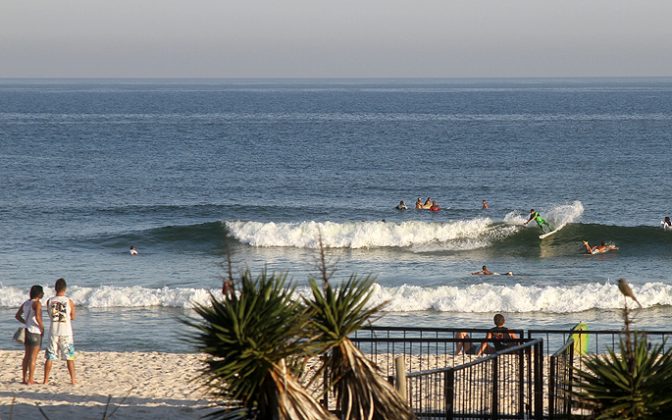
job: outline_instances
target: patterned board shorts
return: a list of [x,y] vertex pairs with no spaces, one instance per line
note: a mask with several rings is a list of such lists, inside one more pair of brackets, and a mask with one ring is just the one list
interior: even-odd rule
[[75,350],[73,338],[72,336],[51,336],[45,354],[47,360],[62,360],[71,361],[75,360]]

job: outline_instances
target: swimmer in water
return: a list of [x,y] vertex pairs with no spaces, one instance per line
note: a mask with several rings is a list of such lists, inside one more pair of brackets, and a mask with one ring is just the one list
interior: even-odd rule
[[[473,272],[470,274],[475,275],[500,275],[499,273],[493,272],[488,269],[486,265],[483,265],[481,271]],[[513,276],[513,273],[510,271],[505,273],[505,275],[509,276]]]
[[131,244],[129,251],[130,255],[133,256],[137,256],[138,254],[138,252],[136,248],[132,245]]
[[482,200],[482,209],[489,209],[489,204],[487,200]]
[[433,201],[432,203],[431,197],[428,197],[424,204],[423,204],[422,208],[425,209],[430,209],[432,206]]
[[429,209],[431,211],[438,211],[440,210],[440,206],[435,202],[437,201],[432,201],[432,203]]
[[423,209],[423,205],[421,197],[418,197],[417,202],[416,200],[415,208],[418,209]]
[[494,273],[488,269],[486,265],[483,265],[481,271],[474,272],[470,273],[473,275],[493,275]]
[[587,254],[599,254],[604,253],[620,249],[614,245],[606,245],[605,241],[601,241],[600,245],[590,247],[592,246],[586,241],[582,241],[583,244],[586,250]]
[[669,216],[665,216],[663,221],[661,221],[661,224],[664,230],[672,230],[672,221]]
[[407,208],[403,200],[395,207],[398,210],[406,210]]

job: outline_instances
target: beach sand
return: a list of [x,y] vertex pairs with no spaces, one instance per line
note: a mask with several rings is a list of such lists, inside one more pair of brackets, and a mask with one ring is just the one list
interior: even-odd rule
[[[113,396],[107,413],[119,407],[113,418],[132,419],[162,418],[167,419],[197,419],[213,410],[211,402],[207,397],[204,390],[190,380],[196,377],[204,359],[204,355],[188,354],[124,352],[78,352],[76,363],[78,385],[71,385],[65,362],[55,361],[52,369],[50,383],[46,385],[41,384],[44,372],[44,352],[39,353],[35,379],[41,383],[28,386],[21,383],[21,362],[24,352],[2,350],[0,356],[0,419],[8,419],[12,414],[14,419],[43,419],[36,404],[40,405],[50,419],[102,419],[109,396]],[[127,394],[127,399],[121,404]]]

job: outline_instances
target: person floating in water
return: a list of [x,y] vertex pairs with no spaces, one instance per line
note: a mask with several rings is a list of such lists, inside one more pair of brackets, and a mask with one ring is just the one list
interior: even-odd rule
[[482,209],[489,209],[489,204],[487,200],[482,200]]
[[615,245],[611,244],[607,245],[605,241],[601,241],[600,245],[590,247],[592,246],[588,242],[584,240],[582,242],[586,250],[587,254],[599,254],[604,253],[620,249]]
[[415,208],[418,209],[423,209],[423,205],[421,197],[418,197],[417,202],[416,200]]
[[[486,265],[483,265],[481,271],[473,272],[470,274],[475,275],[501,275],[498,273],[496,273],[489,270]],[[508,276],[513,276],[513,274],[511,271],[508,272],[504,274]]]
[[432,202],[431,197],[427,197],[427,199],[423,205],[422,208],[425,209],[430,209],[432,207],[433,203],[433,200]]
[[137,256],[138,254],[138,252],[135,246],[131,245],[129,251],[130,255],[133,256]]
[[398,210],[406,210],[407,208],[403,200],[395,207]]
[[533,220],[535,221],[541,230],[545,232],[547,231],[551,231],[552,229],[551,227],[546,220],[541,217],[540,213],[536,211],[532,208],[530,211],[530,216],[528,220],[523,224],[526,225]]
[[664,230],[672,230],[672,221],[669,216],[665,216],[663,221],[661,221],[661,224]]

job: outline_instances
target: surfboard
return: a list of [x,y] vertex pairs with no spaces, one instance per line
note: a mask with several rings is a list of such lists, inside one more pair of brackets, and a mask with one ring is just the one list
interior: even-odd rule
[[582,355],[587,353],[589,348],[589,334],[579,334],[578,332],[584,331],[588,331],[588,326],[585,322],[580,322],[573,327],[571,337],[573,339],[574,353],[576,355]]
[[543,239],[551,236],[561,230],[565,225],[566,224],[562,224],[550,232],[549,232],[539,235],[539,239]]

